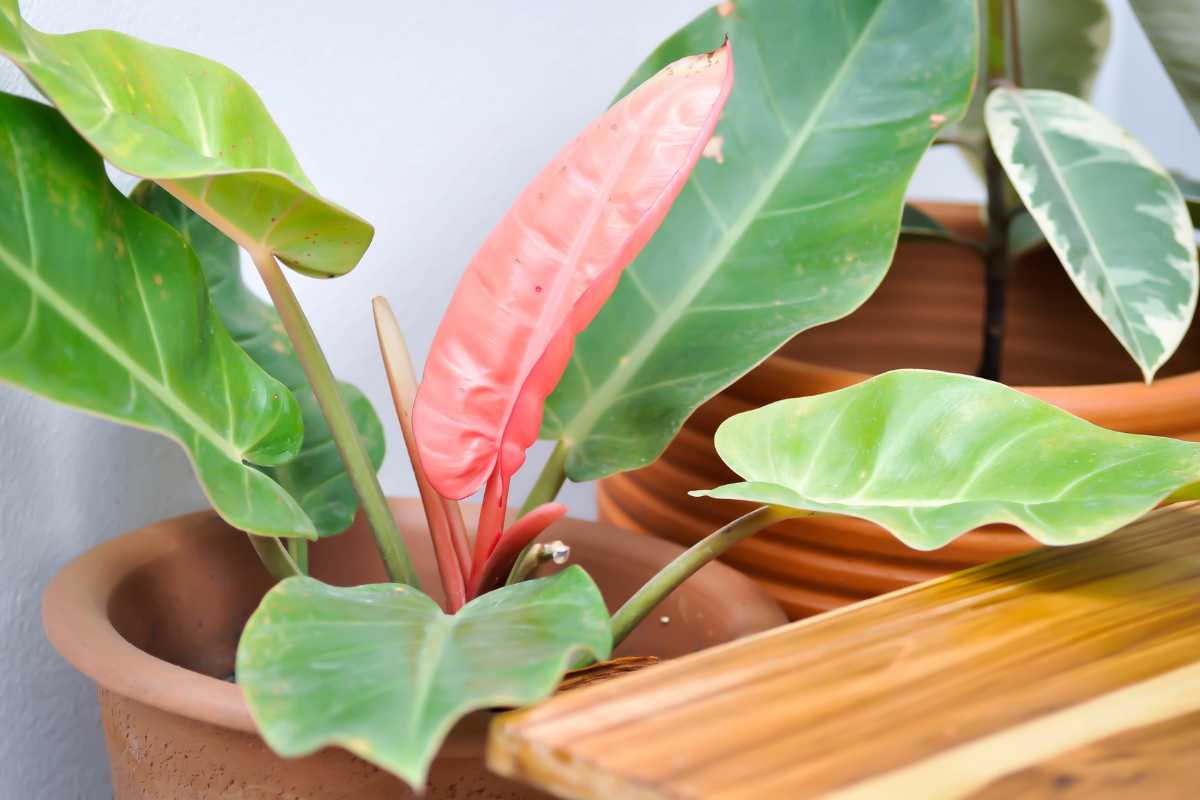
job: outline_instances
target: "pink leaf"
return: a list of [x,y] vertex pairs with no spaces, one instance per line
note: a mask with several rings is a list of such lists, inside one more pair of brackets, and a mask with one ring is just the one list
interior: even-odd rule
[[436,490],[455,500],[470,495],[495,473],[495,497],[504,498],[509,478],[524,462],[525,451],[538,437],[544,401],[557,383],[571,355],[574,337],[589,324],[616,286],[621,273],[658,228],[708,142],[732,86],[733,60],[728,43],[714,52],[682,59],[658,73],[617,103],[555,157],[518,198],[468,266],[435,337],[414,408],[414,421],[421,459]]

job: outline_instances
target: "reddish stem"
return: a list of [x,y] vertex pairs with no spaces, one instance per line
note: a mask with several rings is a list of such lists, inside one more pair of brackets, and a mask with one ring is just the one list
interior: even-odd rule
[[564,516],[567,511],[566,506],[556,503],[548,503],[538,507],[523,517],[503,532],[502,536],[486,562],[477,564],[468,583],[467,592],[468,600],[502,586],[517,558],[532,541],[552,524]]
[[487,483],[478,522],[472,561],[473,565],[480,565],[485,563],[499,541],[507,508],[508,481],[503,477],[500,465],[498,462]]
[[472,573],[471,548],[459,503],[446,500],[439,495],[449,525],[451,540],[459,562],[461,574],[465,576]]
[[456,503],[444,499],[434,490],[420,460],[412,424],[412,407],[416,392],[415,376],[403,337],[385,298],[378,297],[373,302],[374,314],[381,351],[397,415],[416,481],[429,527],[448,610],[453,614],[465,604],[466,598],[464,574],[469,571],[469,564],[465,569],[454,543],[452,531],[456,515],[461,526],[461,514]]

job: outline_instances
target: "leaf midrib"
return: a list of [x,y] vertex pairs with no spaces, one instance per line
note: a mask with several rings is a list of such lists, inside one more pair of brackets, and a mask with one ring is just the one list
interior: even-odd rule
[[883,9],[891,0],[881,0],[861,30],[860,34],[824,91],[803,126],[798,130],[757,193],[734,223],[730,225],[706,262],[680,290],[670,305],[654,317],[654,321],[626,356],[595,391],[590,393],[580,411],[561,432],[560,439],[568,449],[588,435],[608,404],[597,399],[614,400],[620,396],[620,391],[636,373],[673,325],[683,317],[687,308],[725,261],[783,181],[798,155],[811,138],[828,105],[839,89]]
[[243,458],[242,449],[234,442],[221,435],[165,385],[150,374],[90,320],[4,247],[0,244],[0,260],[43,302],[47,304],[122,367],[173,413],[220,451],[231,459],[240,463]]

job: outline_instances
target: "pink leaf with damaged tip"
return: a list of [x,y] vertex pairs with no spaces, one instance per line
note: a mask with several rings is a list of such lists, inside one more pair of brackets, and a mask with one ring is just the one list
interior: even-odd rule
[[707,144],[732,86],[733,60],[727,43],[714,52],[686,58],[667,67],[617,103],[555,157],[518,198],[468,266],[435,337],[413,411],[421,459],[435,488],[444,496],[457,499],[469,496],[496,472],[499,497],[539,432],[544,401],[557,383],[572,352],[574,336],[587,326],[613,291],[622,272],[658,228]]
[[503,584],[515,562],[526,546],[551,525],[563,517],[567,511],[566,506],[558,503],[547,503],[535,508],[518,520],[504,532],[486,561],[477,564],[467,587],[468,600],[499,587]]

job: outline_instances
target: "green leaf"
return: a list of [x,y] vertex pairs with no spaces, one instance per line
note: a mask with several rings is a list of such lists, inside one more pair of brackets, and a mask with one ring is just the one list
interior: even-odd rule
[[96,30],[63,35],[42,34],[20,19],[15,0],[7,0],[0,8],[0,51],[14,62],[104,158],[123,171],[161,183],[251,252],[269,251],[302,273],[326,278],[345,273],[357,263],[371,241],[374,229],[359,217],[320,196],[302,170],[291,149],[255,91],[233,71],[211,60],[109,31]]
[[1200,0],[1130,0],[1136,16],[1196,124],[1200,127],[1200,53],[1196,50],[1200,39]]
[[723,461],[746,481],[692,495],[748,501],[861,518],[883,526],[912,548],[926,550],[941,547],[968,530],[990,523],[1011,523],[1047,545],[1073,544],[1102,536],[1143,514],[1181,488],[1200,480],[1200,444],[1165,438],[1118,433],[1092,425],[1050,405],[1002,385],[973,377],[917,370],[889,372],[849,388],[816,396],[787,400],[729,418],[716,432],[716,447]]
[[1026,209],[1021,209],[1013,217],[1009,224],[1008,243],[1010,254],[1013,259],[1018,259],[1038,249],[1049,245],[1037,223]]
[[915,241],[938,241],[952,239],[954,235],[943,225],[935,219],[917,207],[905,203],[902,212],[900,233],[901,239],[911,239]]
[[734,89],[707,150],[658,233],[624,274],[615,293],[577,341],[572,361],[547,405],[542,437],[561,439],[567,450],[567,475],[579,482],[653,462],[697,406],[742,375],[798,332],[849,314],[870,296],[886,272],[896,244],[905,188],[938,128],[962,114],[975,70],[976,19],[973,0],[929,0],[916,15],[906,0],[786,3],[769,0],[739,0],[733,7],[707,11],[660,46],[632,77],[626,90],[684,54],[711,49],[729,35],[737,63]]
[[[359,501],[333,442],[331,433],[274,307],[256,297],[242,280],[239,250],[231,240],[156,184],[146,181],[136,187],[130,199],[173,226],[193,248],[199,259],[214,307],[235,340],[258,364],[287,387],[298,400],[303,417],[304,441],[298,457],[285,464],[263,470],[297,499],[322,536],[338,534],[352,523]],[[376,470],[382,463],[386,449],[382,425],[368,399],[354,386],[344,382],[339,386]]]
[[302,510],[282,488],[246,463],[277,466],[295,456],[303,437],[299,410],[292,396],[239,349],[212,311],[196,255],[170,227],[133,205],[109,183],[100,159],[51,107],[0,93],[0,319],[0,378],[66,405],[169,436],[183,444],[214,507],[230,524],[253,533],[314,537],[313,525]]
[[1184,198],[1194,227],[1200,229],[1200,181],[1177,172],[1172,172],[1171,176]]
[[[1018,13],[1023,86],[1027,88],[1055,90],[1083,98],[1090,96],[1111,38],[1111,19],[1105,0],[1019,0]],[[979,157],[985,142],[984,105],[988,92],[986,80],[986,56],[981,47],[979,81],[965,116],[953,132],[972,146],[963,152],[976,172],[983,175]],[[979,0],[981,19],[987,20],[986,5],[988,0]]]
[[1144,147],[1084,101],[1053,91],[996,89],[987,100],[986,120],[993,146],[1009,178],[1082,295],[1139,365],[1147,382],[1176,349],[1191,323],[1197,300],[1197,261],[1192,224],[1184,200],[1168,174]]
[[579,566],[573,566],[552,577],[515,584],[476,598],[455,615],[445,615],[434,601],[410,587],[390,583],[338,589],[307,577],[289,578],[270,590],[246,626],[237,653],[237,678],[262,735],[274,751],[285,757],[303,756],[327,745],[338,745],[420,787],[441,742],[457,720],[474,710],[527,705],[552,693],[566,669],[582,652],[603,660],[612,649],[608,613],[597,586]]

